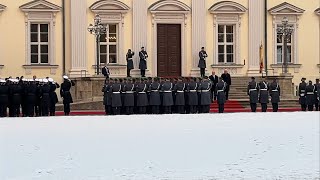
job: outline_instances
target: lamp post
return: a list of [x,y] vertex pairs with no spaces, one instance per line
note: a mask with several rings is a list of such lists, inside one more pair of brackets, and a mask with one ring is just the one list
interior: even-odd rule
[[284,55],[283,62],[283,67],[282,72],[283,74],[287,74],[288,72],[288,52],[287,45],[289,40],[291,40],[291,36],[294,30],[294,29],[293,25],[289,25],[288,23],[289,21],[287,17],[284,17],[281,25],[278,25],[277,29],[277,33],[282,35],[283,39],[283,49],[284,47],[283,54]]
[[97,14],[94,19],[94,25],[90,24],[88,28],[88,31],[95,36],[96,40],[96,64],[97,62],[96,70],[96,74],[99,75],[100,73],[100,39],[101,35],[106,34],[107,30],[108,31],[107,27],[106,27],[101,23],[101,19],[99,15]]

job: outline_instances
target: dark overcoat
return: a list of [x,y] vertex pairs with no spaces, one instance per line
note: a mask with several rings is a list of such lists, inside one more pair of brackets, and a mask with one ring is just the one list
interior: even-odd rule
[[174,90],[176,94],[175,97],[175,105],[178,106],[184,106],[185,104],[185,97],[184,93],[185,93],[186,86],[184,82],[179,82],[174,86]]
[[259,83],[259,101],[262,105],[263,104],[269,103],[269,86],[267,82],[262,81],[262,82]]
[[200,51],[199,54],[199,60],[198,67],[201,68],[206,68],[206,59],[208,56],[206,52],[207,51]]
[[226,98],[225,89],[227,85],[225,82],[221,81],[222,82],[218,82],[215,89],[216,89],[217,99],[217,103],[220,104],[224,104],[226,102]]
[[146,83],[140,82],[142,83],[137,83],[135,89],[136,87],[137,95],[137,106],[139,107],[143,107],[148,106],[148,99],[146,91],[147,93],[147,87]]
[[161,88],[161,86],[159,82],[152,82],[154,83],[150,84],[149,88],[150,94],[150,98],[149,105],[152,106],[159,106],[161,105],[160,92],[159,92]]
[[278,83],[276,82],[274,82],[270,84],[270,89],[271,103],[279,103],[280,101],[280,87]]
[[188,105],[193,106],[199,105],[198,104],[198,96],[197,92],[198,88],[198,83],[196,82],[190,82],[187,87],[188,99]]
[[126,107],[133,107],[134,105],[135,100],[134,99],[134,95],[135,85],[131,83],[126,83],[124,86],[124,104],[122,104]]
[[142,70],[146,70],[147,68],[147,59],[148,55],[146,51],[140,51],[139,54],[140,61],[139,64],[139,69]]
[[249,94],[250,103],[258,103],[258,95],[259,87],[257,82],[253,81],[251,83],[250,81],[247,88],[248,96]]
[[200,91],[201,89],[201,98],[200,105],[206,106],[204,105],[210,105],[211,103],[211,94],[210,96],[211,90],[211,82],[207,80],[206,80],[202,82],[201,81],[199,88]]
[[71,94],[70,91],[71,87],[75,85],[75,83],[73,81],[69,80],[63,80],[65,81],[61,84],[60,93],[60,94],[63,99],[63,104],[68,104],[73,103],[73,99]]
[[174,106],[172,93],[173,85],[171,82],[164,82],[161,88],[161,90],[163,93],[163,100],[162,105],[165,106],[173,106],[173,104]]
[[298,88],[299,96],[299,102],[301,105],[305,105],[306,103],[306,88],[307,84],[305,82],[301,82],[299,85],[299,90]]

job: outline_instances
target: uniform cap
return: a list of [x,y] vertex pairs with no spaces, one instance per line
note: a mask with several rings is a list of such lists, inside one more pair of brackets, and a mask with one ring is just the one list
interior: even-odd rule
[[6,83],[6,81],[2,79],[1,78],[0,83]]
[[48,78],[49,83],[50,82],[54,82],[55,81],[51,78]]
[[43,80],[44,83],[48,83],[49,82],[48,79],[43,79]]
[[63,79],[69,79],[69,77],[65,75],[64,77],[63,75]]
[[38,79],[38,82],[43,82],[43,79]]

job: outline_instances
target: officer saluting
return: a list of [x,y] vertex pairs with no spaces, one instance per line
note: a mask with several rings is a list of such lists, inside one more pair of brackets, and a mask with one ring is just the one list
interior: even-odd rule
[[141,76],[144,77],[145,77],[145,72],[147,68],[147,61],[148,55],[146,51],[145,52],[144,47],[141,47],[141,51],[139,53],[140,60],[139,64],[139,68],[141,72]]
[[272,83],[270,85],[270,91],[271,101],[273,109],[273,112],[278,112],[278,104],[280,101],[280,87],[277,81],[277,79],[274,79]]
[[250,100],[251,111],[253,112],[257,112],[256,111],[258,100],[258,95],[259,87],[257,82],[256,82],[254,77],[251,77],[252,81],[250,82],[249,82],[247,90]]
[[299,85],[299,102],[301,106],[301,110],[304,111],[306,111],[306,85],[307,87],[306,81],[305,83],[306,78],[302,78],[301,81],[302,81]]
[[206,59],[208,56],[205,50],[204,51],[204,47],[202,47],[200,52],[199,53],[199,59],[200,57],[199,61],[198,66],[200,69],[200,76],[203,77],[205,76],[206,63]]
[[128,51],[126,55],[127,65],[127,77],[132,77],[130,76],[130,72],[133,68],[134,69],[133,61],[133,57],[135,53],[132,51],[130,50],[132,49],[128,49]]
[[269,96],[268,92],[269,88],[268,82],[265,81],[265,79],[262,79],[264,80],[259,83],[259,91],[260,95],[259,97],[259,101],[261,104],[262,112],[266,112],[267,110],[267,105],[269,102]]
[[72,96],[70,92],[71,87],[75,85],[75,83],[73,81],[69,80],[68,76],[63,76],[64,81],[61,85],[60,92],[61,97],[63,98],[64,110],[65,115],[68,116],[70,113],[70,103],[74,103],[73,102]]

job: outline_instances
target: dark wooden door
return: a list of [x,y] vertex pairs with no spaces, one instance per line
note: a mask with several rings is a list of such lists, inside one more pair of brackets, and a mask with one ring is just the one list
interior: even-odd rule
[[181,25],[179,24],[158,24],[157,27],[157,73],[159,77],[177,76],[181,76]]

